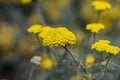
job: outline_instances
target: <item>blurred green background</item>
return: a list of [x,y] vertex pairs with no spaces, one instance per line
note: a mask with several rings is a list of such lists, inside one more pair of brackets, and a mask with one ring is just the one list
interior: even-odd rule
[[[43,51],[38,49],[38,45],[37,40],[36,40],[34,35],[32,35],[27,32],[27,28],[33,24],[36,24],[49,25],[53,27],[62,26],[66,27],[74,33],[77,37],[77,43],[75,46],[71,46],[73,52],[77,53],[80,59],[84,62],[85,58],[88,53],[91,53],[91,50],[86,46],[88,43],[88,39],[89,33],[85,28],[86,24],[94,22],[97,15],[97,11],[95,11],[91,5],[92,0],[0,0],[0,80],[27,80],[28,75],[32,65],[30,62],[31,57],[35,55],[40,55],[41,57],[45,55]],[[39,69],[39,66],[35,71],[32,80],[81,80],[79,78],[73,79],[72,78],[72,76],[76,75],[76,71],[75,66],[71,66],[72,62],[66,62],[66,60],[71,60],[71,56],[64,57],[65,53],[64,49],[60,48],[51,49],[51,53],[48,55],[52,56],[52,62],[57,61],[57,65],[48,70]],[[109,1],[109,3],[111,3],[112,7],[111,9],[102,13],[100,18],[100,22],[104,24],[106,26],[104,30],[99,34],[97,35],[97,39],[106,39],[111,40],[112,44],[116,45],[120,47],[120,10],[120,0],[106,0],[104,1]],[[111,66],[108,68],[110,79],[108,80],[120,80],[120,69],[113,66]],[[104,66],[100,66],[97,68],[93,68],[89,71],[93,74],[100,75],[101,69]],[[120,57],[118,54],[117,56],[113,57],[112,61],[118,65],[120,65],[119,63]],[[53,52],[57,52],[57,54],[52,54]],[[100,80],[99,76],[96,80]]]

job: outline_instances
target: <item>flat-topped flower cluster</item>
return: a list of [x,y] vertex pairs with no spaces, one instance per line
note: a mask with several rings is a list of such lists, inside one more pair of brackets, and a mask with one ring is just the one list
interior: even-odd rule
[[94,49],[99,52],[105,52],[112,55],[116,55],[120,53],[120,48],[116,46],[110,45],[110,41],[106,40],[100,40],[98,41],[93,44],[92,43],[91,49]]
[[29,29],[28,27],[28,32],[32,33],[37,34],[42,41],[43,46],[48,47],[59,46],[63,46],[76,44],[76,36],[70,31],[66,28],[65,27],[61,27],[53,28],[49,26],[36,25],[32,25]]

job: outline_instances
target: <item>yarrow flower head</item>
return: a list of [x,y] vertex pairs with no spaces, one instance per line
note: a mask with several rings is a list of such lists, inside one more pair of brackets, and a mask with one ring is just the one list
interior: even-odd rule
[[36,34],[40,32],[42,28],[42,25],[36,24],[37,25],[33,25],[28,28],[27,31],[31,33]]
[[116,55],[120,53],[120,48],[116,46],[110,45],[110,41],[106,40],[99,40],[99,41],[94,43],[93,45],[92,43],[91,49],[94,49],[99,52],[105,52],[112,55]]
[[70,31],[66,28],[64,27],[53,28],[49,26],[44,26],[36,24],[37,25],[33,25],[29,28],[28,29],[27,31],[31,33],[38,34],[39,37],[42,41],[43,46],[48,47],[59,46],[63,46],[76,44],[76,36]]
[[90,23],[92,24],[88,24],[86,27],[86,30],[89,30],[94,33],[99,33],[101,29],[102,30],[105,28],[103,24],[99,23]]
[[111,7],[111,6],[108,2],[102,1],[94,1],[93,0],[92,5],[95,9],[96,10],[100,11],[104,11],[110,9]]
[[76,36],[70,31],[66,28],[64,27],[55,28],[47,27],[43,27],[42,31],[39,35],[39,36],[42,40],[43,42],[43,46],[48,47],[58,46],[62,46],[71,45],[76,43]]
[[33,56],[35,57],[31,58],[30,62],[31,60],[31,64],[32,63],[36,65],[39,65],[41,61],[41,57],[37,56]]

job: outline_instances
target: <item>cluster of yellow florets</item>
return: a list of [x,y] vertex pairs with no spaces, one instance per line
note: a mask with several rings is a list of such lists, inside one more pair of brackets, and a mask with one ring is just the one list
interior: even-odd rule
[[99,40],[99,41],[93,44],[92,43],[91,49],[94,49],[99,52],[104,52],[105,51],[107,53],[114,55],[119,54],[120,50],[120,48],[116,46],[110,45],[110,41],[106,40]]
[[86,30],[89,30],[94,33],[99,33],[101,29],[102,30],[105,28],[103,24],[97,23],[90,23],[92,24],[88,24],[86,27]]
[[44,28],[46,29],[42,28],[44,29],[39,35],[39,37],[43,39],[43,46],[53,47],[54,46],[60,46],[71,45],[76,43],[76,36],[70,31],[66,28],[62,27],[58,27],[60,28]]
[[111,6],[108,2],[102,1],[94,1],[93,0],[92,5],[95,9],[96,10],[100,11],[104,11],[110,9],[111,7]]
[[48,26],[34,25],[32,26],[29,28],[28,27],[28,32],[31,32],[35,34],[38,34],[39,38],[41,38],[43,45],[43,46],[48,47],[59,46],[63,46],[76,44],[76,36],[70,31],[66,28],[64,27],[53,28]]

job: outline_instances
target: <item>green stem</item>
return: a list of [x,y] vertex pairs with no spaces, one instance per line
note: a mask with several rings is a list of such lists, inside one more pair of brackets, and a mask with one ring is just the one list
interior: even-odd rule
[[65,49],[74,60],[75,62],[79,62],[79,60],[74,56],[74,52],[73,54],[70,49],[68,47],[64,47]]
[[43,49],[43,51],[47,53],[47,49],[43,46],[42,45],[38,36],[38,34],[35,35],[39,46],[39,48]]
[[103,80],[105,80],[107,68],[107,66],[111,58],[111,54],[110,57],[109,57],[105,66],[105,67],[103,75]]
[[97,41],[96,40],[96,33],[93,33],[93,42]]
[[100,19],[101,11],[98,11],[97,16],[95,22],[98,23]]
[[32,78],[33,73],[35,68],[35,66],[33,65],[29,74],[28,79],[29,80],[33,79]]
[[41,44],[40,40],[38,36],[38,34],[34,35],[36,36],[37,41],[39,45],[40,47],[41,45]]
[[39,17],[40,21],[42,25],[46,26],[47,24],[44,17],[42,9],[41,9],[39,4],[37,2],[35,5],[35,9]]
[[78,68],[80,66],[82,70],[83,70],[86,75],[87,73],[87,72],[85,68],[80,62],[80,60],[78,60],[78,58],[73,54],[75,53],[71,53],[73,52],[67,47],[64,47],[65,49],[74,60],[78,65]]
[[[100,17],[101,11],[98,11],[97,16],[95,22],[96,23],[98,23],[100,19]],[[97,41],[96,40],[96,33],[93,33],[93,42]]]

